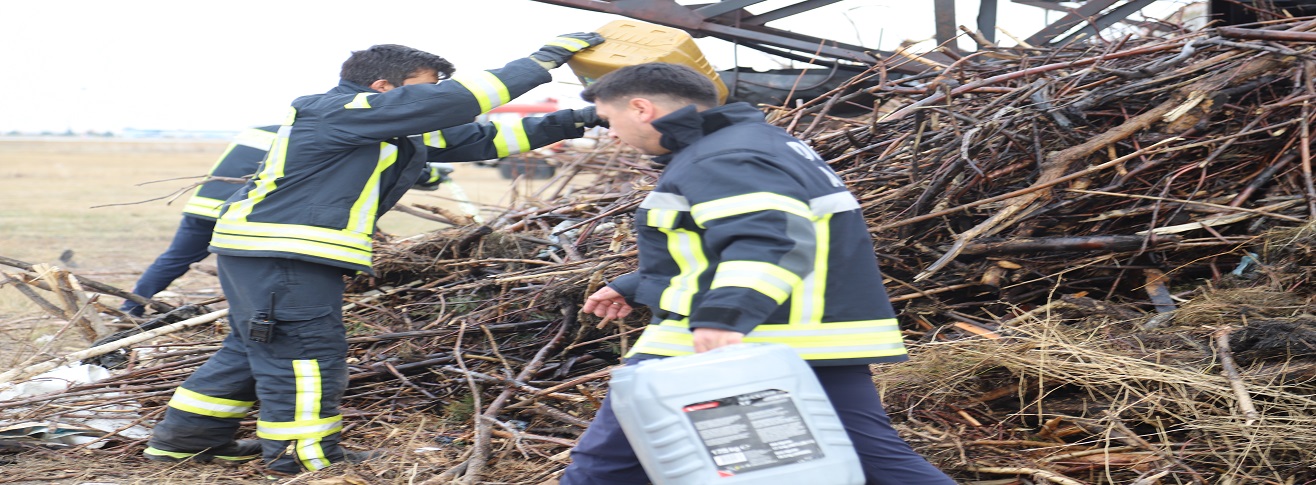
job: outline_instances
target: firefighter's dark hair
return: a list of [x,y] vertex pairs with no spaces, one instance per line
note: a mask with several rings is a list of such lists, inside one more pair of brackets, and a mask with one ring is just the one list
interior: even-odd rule
[[435,70],[440,80],[449,78],[455,69],[452,63],[437,55],[397,44],[380,44],[361,51],[354,51],[348,59],[343,63],[340,78],[363,86],[370,86],[374,81],[382,79],[387,81],[396,87],[402,86],[405,79],[423,70]]
[[592,103],[612,101],[637,96],[663,96],[682,104],[694,104],[703,109],[718,106],[718,91],[711,80],[692,68],[677,64],[654,62],[623,67],[602,76],[595,82],[589,85],[581,94],[582,99]]

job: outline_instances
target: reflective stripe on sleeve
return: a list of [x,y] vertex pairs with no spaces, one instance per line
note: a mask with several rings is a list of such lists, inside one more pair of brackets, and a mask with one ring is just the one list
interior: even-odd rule
[[640,208],[645,209],[664,209],[678,211],[689,211],[691,207],[688,200],[683,196],[673,193],[653,191],[649,193],[641,203]]
[[456,82],[468,90],[475,98],[480,107],[481,112],[486,112],[509,101],[510,97],[508,89],[504,83],[493,74],[487,71],[481,71],[475,74],[454,76],[451,80]]
[[194,195],[188,201],[183,210],[184,213],[189,213],[212,218],[218,218],[219,214],[219,208],[226,201],[218,199],[210,198]]
[[739,287],[748,288],[763,294],[774,300],[778,304],[783,304],[802,280],[799,276],[779,266],[765,262],[753,261],[726,261],[719,264],[711,284],[710,289],[725,287]]
[[169,407],[196,414],[221,418],[243,418],[252,408],[255,401],[242,401],[208,396],[179,386],[168,403]]
[[523,122],[515,123],[496,123],[497,134],[495,136],[493,142],[497,153],[497,157],[500,158],[530,150],[531,146]]
[[426,146],[437,148],[447,148],[447,143],[441,130],[424,133],[422,136],[423,141]]

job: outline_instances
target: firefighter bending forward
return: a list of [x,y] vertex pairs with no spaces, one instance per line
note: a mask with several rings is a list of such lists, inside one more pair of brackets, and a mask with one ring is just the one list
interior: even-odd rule
[[[289,474],[372,457],[373,453],[346,452],[340,444],[342,421],[339,406],[347,385],[346,340],[341,311],[346,274],[371,272],[371,239],[377,219],[423,176],[433,176],[431,162],[471,161],[496,158],[581,136],[584,128],[598,124],[593,109],[565,110],[504,125],[470,122],[477,116],[551,80],[550,72],[580,50],[604,41],[596,32],[562,35],[529,56],[496,69],[450,78],[454,66],[441,57],[400,45],[378,45],[353,53],[342,66],[340,85],[325,93],[296,98],[258,174],[222,206],[209,249],[218,255],[220,282],[230,305],[229,321],[233,330],[220,349],[176,390],[144,453],[147,458],[163,461],[244,461],[261,457],[269,470]],[[234,441],[239,422],[260,402],[255,440]]]
[[[636,211],[639,270],[620,277],[588,298],[582,310],[603,317],[624,317],[635,303],[648,306],[655,316],[627,356],[627,362],[702,352],[738,342],[771,342],[789,345],[811,365],[856,447],[868,485],[954,485],[953,481],[916,453],[897,434],[883,410],[868,364],[907,360],[906,352],[891,303],[887,299],[866,223],[856,200],[839,178],[812,149],[783,130],[765,122],[764,113],[743,102],[719,106],[712,81],[690,68],[673,64],[651,63],[621,68],[601,77],[581,94],[610,126],[609,135],[652,156],[663,169],[656,185]],[[572,462],[561,478],[562,485],[621,485],[650,483],[606,400],[572,452]]]

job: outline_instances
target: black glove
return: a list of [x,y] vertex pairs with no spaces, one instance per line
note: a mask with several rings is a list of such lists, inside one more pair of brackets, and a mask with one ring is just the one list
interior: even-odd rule
[[560,66],[577,53],[587,48],[603,43],[605,39],[600,34],[593,32],[581,32],[577,33],[566,34],[559,36],[545,45],[539,50],[533,53],[529,57],[537,61],[547,69],[552,69]]
[[592,105],[584,108],[572,110],[572,118],[578,128],[582,128],[586,129],[599,126],[604,127],[608,127],[608,123],[597,116],[595,107]]
[[427,162],[426,166],[421,176],[413,186],[413,189],[428,191],[436,191],[442,182],[452,180],[448,175],[454,171],[454,167],[450,164],[435,162]]

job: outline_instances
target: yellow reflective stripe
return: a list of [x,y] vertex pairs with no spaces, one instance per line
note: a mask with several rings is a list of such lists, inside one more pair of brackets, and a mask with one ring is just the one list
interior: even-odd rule
[[217,222],[216,231],[232,235],[298,239],[328,243],[364,251],[370,251],[372,244],[369,235],[347,230],[337,230],[314,226],[291,224],[252,222],[247,221],[237,222],[225,220]]
[[[295,397],[294,420],[299,421],[313,421],[319,419],[321,410],[321,403],[323,398],[321,374],[318,361],[311,359],[291,361],[294,377],[296,390]],[[296,447],[296,456],[306,470],[316,470],[329,466],[329,461],[326,457],[319,437],[311,437],[298,440]]]
[[270,192],[274,191],[277,185],[276,181],[284,176],[289,135],[291,131],[291,119],[295,118],[296,112],[295,108],[290,108],[288,123],[280,127],[274,143],[271,147],[264,164],[261,172],[256,175],[254,188],[248,192],[247,197],[230,204],[228,211],[224,214],[224,219],[229,220],[244,221],[251,212],[254,206],[265,198]]
[[698,290],[698,277],[708,268],[709,264],[702,251],[702,244],[699,234],[685,229],[677,229],[659,228],[660,231],[667,235],[668,251],[680,269],[679,273],[671,278],[668,285],[661,294],[659,308],[682,315],[687,315],[691,313],[693,299]]
[[646,225],[653,227],[664,228],[670,228],[674,226],[680,214],[678,210],[663,209],[656,208],[648,210],[646,217]]
[[351,102],[344,105],[344,109],[366,109],[371,108],[369,101],[369,97],[375,93],[358,93]]
[[814,260],[814,266],[811,271],[793,291],[791,297],[790,319],[789,324],[800,324],[821,323],[826,293],[826,284],[829,268],[828,263],[830,255],[830,221],[833,214],[829,213],[820,217],[814,224],[816,242]]
[[518,154],[530,150],[531,146],[523,122],[515,123],[496,123],[497,133],[494,138],[493,142],[497,153],[497,157],[501,158],[514,154]]
[[291,440],[324,438],[342,430],[342,415],[338,415],[312,420],[300,420],[288,422],[276,422],[257,420],[257,437],[275,440]]
[[[770,324],[760,325],[742,339],[749,343],[778,343],[790,346],[805,360],[845,359],[899,356],[907,353],[895,318],[877,320],[827,323],[819,325],[802,325]],[[688,327],[688,320],[666,320],[656,325],[649,325],[627,355],[646,354],[668,356],[687,355],[694,352],[691,332]]]
[[212,235],[211,245],[220,248],[251,251],[274,251],[308,255],[333,260],[369,267],[372,263],[372,255],[369,249],[360,249],[348,248],[319,241],[289,238],[255,237],[221,233],[217,232]]
[[381,142],[379,157],[374,171],[363,187],[362,192],[358,197],[351,208],[349,218],[346,229],[359,234],[372,234],[378,208],[381,173],[395,163],[397,159],[397,146],[386,142]]
[[194,453],[168,451],[152,447],[149,447],[144,450],[143,454],[158,456],[165,456],[180,459],[188,459],[204,454],[213,459],[232,461],[243,461],[258,458],[260,454],[234,456],[220,455],[215,455],[204,452]]
[[569,37],[558,37],[546,44],[549,46],[554,46],[561,47],[571,52],[576,52],[588,47],[589,47],[589,43],[583,40]]
[[192,391],[185,388],[179,387],[169,401],[168,406],[195,414],[223,418],[242,418],[250,411],[255,401],[241,401],[209,396]]
[[440,130],[430,132],[424,133],[422,136],[423,141],[426,146],[437,148],[447,148],[447,143],[445,138]]
[[266,152],[274,142],[277,135],[271,132],[255,128],[250,128],[240,132],[238,136],[234,139],[233,144],[245,146],[258,149]]
[[219,217],[219,208],[225,202],[223,200],[193,195],[186,204],[183,211],[185,213],[190,213],[215,218]]
[[476,99],[483,113],[493,108],[506,103],[510,100],[510,94],[505,84],[493,74],[487,71],[482,71],[473,74],[456,76],[451,79],[467,89]]
[[311,359],[309,360],[292,360],[292,366],[296,383],[296,399],[294,416],[296,420],[301,421],[319,419],[320,405],[323,396],[321,386],[321,376],[318,361]]
[[799,276],[777,265],[758,261],[727,261],[719,264],[711,284],[710,289],[725,287],[742,287],[752,289],[769,297],[779,304],[784,303],[801,281]]
[[703,228],[708,221],[748,213],[769,210],[775,210],[790,213],[811,220],[815,219],[813,213],[807,204],[799,200],[785,196],[768,192],[757,192],[719,199],[694,205],[691,212],[696,224]]

